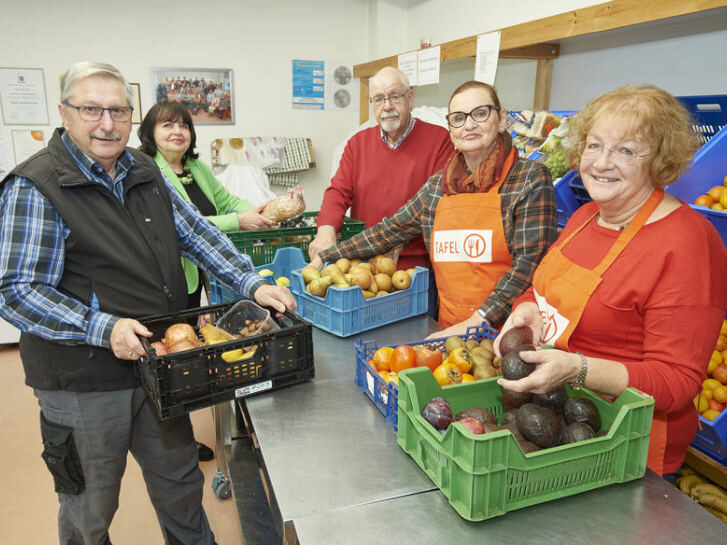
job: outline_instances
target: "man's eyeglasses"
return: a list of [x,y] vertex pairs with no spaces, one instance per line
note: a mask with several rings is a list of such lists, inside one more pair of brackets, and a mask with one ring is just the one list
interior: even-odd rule
[[448,123],[450,127],[457,128],[462,127],[466,122],[468,116],[478,123],[484,123],[489,119],[492,110],[498,111],[501,109],[493,105],[483,105],[474,109],[468,113],[458,111],[449,113],[446,117]]
[[378,108],[383,106],[387,100],[392,104],[398,104],[402,102],[406,95],[404,94],[391,94],[389,95],[376,95],[373,97],[369,98],[370,103]]
[[64,100],[63,104],[77,110],[81,119],[87,121],[98,121],[102,118],[104,111],[108,111],[112,120],[123,122],[131,120],[133,111],[133,107],[109,107],[89,106],[85,105],[81,106],[76,106]]
[[596,142],[586,142],[581,152],[581,156],[590,160],[594,161],[598,159],[604,151],[610,153],[612,160],[617,164],[623,166],[630,166],[636,162],[636,160],[652,155],[654,152],[639,154],[630,148],[622,145],[617,147],[605,147],[601,144]]

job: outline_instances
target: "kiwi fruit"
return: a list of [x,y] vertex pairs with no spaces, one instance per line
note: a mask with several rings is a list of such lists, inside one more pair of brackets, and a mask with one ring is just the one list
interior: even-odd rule
[[455,336],[449,336],[445,341],[445,350],[448,354],[452,352],[457,348],[465,346],[465,341],[461,337]]
[[499,347],[500,353],[503,358],[509,353],[513,351],[522,345],[533,344],[533,337],[532,330],[526,326],[517,326],[506,331],[501,337]]

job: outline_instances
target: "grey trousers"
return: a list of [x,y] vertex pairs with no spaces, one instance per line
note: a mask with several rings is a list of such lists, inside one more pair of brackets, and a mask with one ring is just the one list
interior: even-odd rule
[[129,450],[140,465],[150,498],[157,515],[167,545],[214,545],[214,537],[202,506],[204,477],[198,465],[198,455],[188,415],[163,421],[159,419],[142,388],[131,390],[100,392],[35,391],[45,422],[69,427],[85,483],[84,490],[80,494],[58,493],[60,505],[58,520],[61,545],[90,545],[111,544],[107,531],[118,506],[120,486]]

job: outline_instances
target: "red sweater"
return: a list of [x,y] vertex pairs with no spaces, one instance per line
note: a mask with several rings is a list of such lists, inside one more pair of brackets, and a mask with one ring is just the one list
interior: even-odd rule
[[[397,149],[391,149],[381,139],[379,126],[366,129],[355,134],[347,143],[337,171],[325,192],[320,212],[317,219],[318,225],[331,225],[339,232],[347,209],[351,208],[351,217],[363,221],[367,228],[392,215],[420,189],[431,175],[442,169],[454,151],[448,132],[444,128],[417,119],[412,130]],[[417,237],[404,248],[399,259],[398,268],[408,268],[417,265],[430,267],[426,248],[421,237]]]
[[[655,397],[655,410],[667,413],[667,448],[664,461],[664,471],[671,474],[680,468],[688,446],[695,436],[698,421],[693,399],[699,391],[727,309],[727,251],[718,233],[706,219],[686,204],[662,219],[645,225],[606,272],[601,283],[594,293],[569,341],[569,350],[590,356],[619,361],[627,367],[629,377],[628,384]],[[620,233],[601,227],[594,220],[563,249],[564,255],[579,265],[591,268],[601,261]],[[569,234],[596,210],[596,203],[589,203],[575,213],[564,229],[561,239]],[[513,306],[525,301],[534,301],[532,286]]]

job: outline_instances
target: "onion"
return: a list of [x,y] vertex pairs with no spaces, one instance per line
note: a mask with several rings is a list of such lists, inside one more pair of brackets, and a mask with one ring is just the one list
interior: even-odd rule
[[167,347],[171,347],[181,341],[186,340],[197,345],[198,341],[197,335],[191,325],[184,323],[176,323],[169,327],[165,332],[163,342]]
[[157,356],[162,356],[168,353],[168,351],[167,347],[164,343],[160,342],[153,342],[155,343],[151,343],[151,347],[156,351]]
[[193,349],[198,348],[198,343],[194,343],[186,339],[180,341],[168,347],[168,352],[169,354]]

